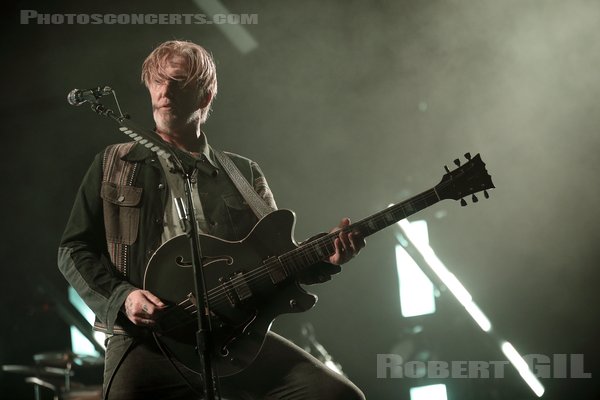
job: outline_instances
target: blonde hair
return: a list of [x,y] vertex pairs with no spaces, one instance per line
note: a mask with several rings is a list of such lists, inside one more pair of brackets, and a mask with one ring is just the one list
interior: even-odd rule
[[167,61],[174,56],[181,56],[185,59],[189,69],[189,73],[183,85],[193,84],[197,86],[199,98],[203,98],[210,93],[212,96],[210,103],[203,109],[199,110],[199,114],[200,122],[204,122],[208,116],[208,112],[213,99],[217,93],[217,81],[216,68],[213,57],[206,49],[192,42],[175,40],[162,43],[151,52],[145,60],[142,66],[141,80],[147,88],[154,80],[171,78],[165,71]]

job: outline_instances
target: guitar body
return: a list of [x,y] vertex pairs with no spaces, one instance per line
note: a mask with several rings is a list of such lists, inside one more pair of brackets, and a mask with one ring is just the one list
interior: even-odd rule
[[[203,268],[211,313],[210,317],[213,333],[211,348],[213,363],[219,376],[233,375],[247,367],[258,355],[273,319],[280,314],[305,311],[314,306],[317,297],[300,288],[295,278],[298,274],[335,253],[335,241],[340,232],[331,232],[298,246],[292,236],[296,218],[290,210],[279,210],[263,217],[244,240],[233,242],[206,235],[200,235],[203,258]],[[160,317],[155,335],[166,350],[190,369],[198,372],[200,367],[196,349],[197,311],[194,294],[194,279],[188,238],[182,235],[165,242],[150,259],[144,279],[144,288],[155,294],[170,306]],[[466,153],[467,162],[462,166],[459,159],[453,160],[458,167],[452,172],[446,167],[447,172],[436,186],[405,201],[389,207],[341,229],[347,233],[354,232],[366,237],[444,199],[461,200],[461,205],[466,205],[465,196],[472,196],[473,203],[477,201],[475,194],[481,191],[488,197],[487,189],[495,188],[479,154],[473,157]]]
[[[208,235],[199,235],[203,256],[205,283],[209,294],[213,335],[213,363],[219,376],[229,376],[241,371],[251,363],[259,353],[272,322],[280,314],[305,311],[314,306],[317,298],[303,289],[291,278],[282,279],[275,269],[264,268],[267,260],[277,266],[276,257],[297,248],[293,235],[295,216],[290,210],[278,210],[264,217],[243,240],[235,242],[227,241]],[[200,372],[200,364],[196,349],[197,320],[194,293],[194,281],[188,236],[180,235],[164,243],[151,258],[147,267],[144,280],[144,288],[152,292],[171,306],[160,321],[157,336],[163,347],[191,370]]]

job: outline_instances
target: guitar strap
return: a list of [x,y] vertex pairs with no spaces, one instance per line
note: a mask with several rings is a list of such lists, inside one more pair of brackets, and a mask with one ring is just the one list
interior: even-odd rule
[[213,149],[215,156],[237,189],[248,204],[256,216],[260,219],[275,210],[257,193],[231,159],[227,154],[217,149]]

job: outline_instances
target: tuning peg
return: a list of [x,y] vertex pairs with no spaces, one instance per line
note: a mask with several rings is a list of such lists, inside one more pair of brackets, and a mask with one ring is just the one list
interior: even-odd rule
[[473,203],[479,202],[478,201],[478,199],[474,193],[472,196],[472,199]]
[[459,159],[458,158],[454,160],[454,164],[459,167],[460,167],[461,163]]
[[468,152],[464,154],[464,156],[467,160],[471,160],[471,158],[472,158],[470,153]]
[[444,165],[444,168],[447,173],[451,172],[450,171],[448,167],[446,166],[448,165]]
[[463,207],[467,205],[467,202],[463,199],[465,198],[461,198],[460,203],[462,207],[463,205]]
[[489,197],[489,195],[487,191],[488,190],[484,190],[483,194],[484,192],[484,196],[487,200]]

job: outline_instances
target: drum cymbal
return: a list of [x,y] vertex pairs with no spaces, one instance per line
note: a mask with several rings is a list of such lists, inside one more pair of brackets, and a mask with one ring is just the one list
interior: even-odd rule
[[34,360],[38,365],[62,367],[63,368],[68,368],[73,365],[84,366],[95,366],[100,365],[104,362],[103,358],[94,356],[82,355],[71,352],[45,352],[34,355]]
[[16,365],[2,365],[2,371],[27,375],[34,376],[59,376],[63,377],[66,375],[73,375],[73,371],[68,370],[70,369],[52,367],[38,366]]
[[67,392],[62,395],[62,400],[102,400],[102,386],[91,386],[89,387],[81,388]]

